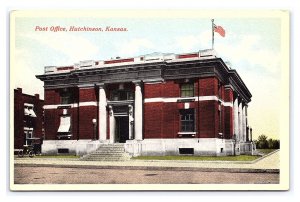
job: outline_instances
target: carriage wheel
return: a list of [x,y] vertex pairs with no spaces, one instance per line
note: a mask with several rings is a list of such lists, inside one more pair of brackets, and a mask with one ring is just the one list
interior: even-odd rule
[[34,155],[32,151],[29,151],[28,153],[30,158],[31,156],[31,159]]
[[18,153],[18,157],[23,157],[24,155],[23,150],[20,150]]

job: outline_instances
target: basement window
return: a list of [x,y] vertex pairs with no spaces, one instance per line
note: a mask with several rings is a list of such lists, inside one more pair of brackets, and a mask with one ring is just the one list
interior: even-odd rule
[[179,154],[188,154],[193,155],[194,153],[194,148],[179,148]]
[[62,149],[58,149],[58,154],[68,154],[69,153],[69,149],[65,148],[60,148]]

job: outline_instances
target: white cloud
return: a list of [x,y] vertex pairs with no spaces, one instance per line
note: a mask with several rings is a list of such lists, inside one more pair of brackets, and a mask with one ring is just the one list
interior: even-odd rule
[[249,67],[247,68],[254,68],[252,69],[258,72],[263,70],[270,74],[275,74],[280,73],[280,50],[275,50],[267,48],[263,46],[263,41],[261,37],[257,35],[245,35],[241,37],[234,37],[234,40],[230,39],[224,43],[220,43],[216,44],[216,50],[220,53],[226,58],[230,60],[231,63],[237,65],[233,68],[246,68],[244,67],[237,66],[246,63]]
[[210,40],[211,42],[211,32],[207,31],[206,31],[196,35],[190,35],[178,37],[175,38],[175,47],[178,49],[182,52],[189,52],[202,49],[207,49],[211,47]]
[[117,48],[119,56],[123,57],[126,56],[133,56],[139,54],[137,53],[143,49],[150,49],[154,48],[154,44],[149,40],[144,38],[135,38],[137,39],[132,39],[120,45],[121,44],[118,44]]
[[71,34],[60,32],[62,33],[54,33],[48,32],[50,33],[36,33],[28,35],[24,35],[23,37],[26,37],[31,39],[37,41],[45,46],[46,51],[48,47],[49,48],[53,49],[66,56],[65,61],[71,62],[72,63],[76,62],[80,60],[95,59],[92,57],[94,57],[98,56],[99,52],[99,50],[98,46],[87,39],[83,37],[77,36]]

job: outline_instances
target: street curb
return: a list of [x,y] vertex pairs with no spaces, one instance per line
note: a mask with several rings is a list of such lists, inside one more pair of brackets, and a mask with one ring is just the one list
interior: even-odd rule
[[169,171],[188,171],[209,172],[219,172],[238,173],[279,173],[279,169],[260,169],[238,168],[215,168],[183,167],[177,167],[155,166],[121,166],[99,165],[70,165],[62,164],[58,165],[48,164],[29,164],[24,163],[20,164],[15,164],[15,167],[44,167],[65,168],[74,168],[95,169],[112,169],[133,170],[148,170]]

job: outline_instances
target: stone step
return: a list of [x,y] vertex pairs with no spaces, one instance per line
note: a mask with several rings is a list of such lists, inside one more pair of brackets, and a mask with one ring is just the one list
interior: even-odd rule
[[122,150],[106,149],[102,149],[94,151],[97,152],[124,152],[125,150],[124,149]]
[[126,153],[124,148],[124,144],[110,144],[108,145],[102,145],[95,151],[89,154],[82,157],[81,156],[81,160],[92,161],[125,161],[130,160],[131,156],[127,153]]
[[102,148],[95,150],[98,151],[125,151],[125,150],[123,147],[122,149],[118,148]]

